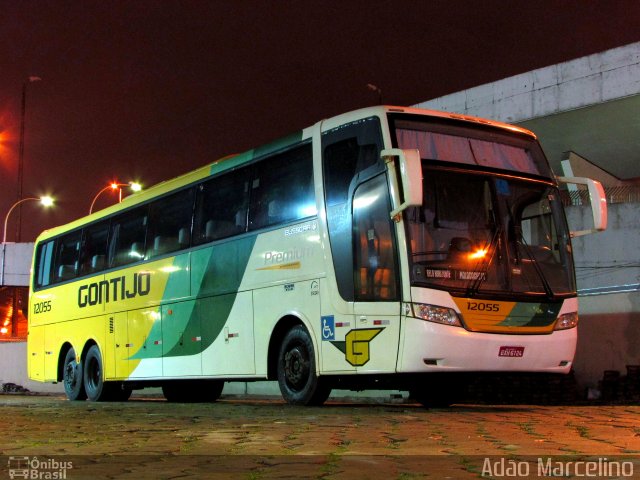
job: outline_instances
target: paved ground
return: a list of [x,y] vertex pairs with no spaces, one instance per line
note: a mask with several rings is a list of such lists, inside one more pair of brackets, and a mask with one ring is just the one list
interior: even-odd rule
[[249,399],[227,398],[213,404],[171,404],[157,398],[135,398],[125,403],[69,402],[58,396],[0,395],[0,411],[3,417],[0,427],[0,480],[29,472],[30,478],[137,478],[290,479],[314,478],[331,479],[434,479],[507,478],[511,471],[533,479],[568,474],[578,478],[587,466],[567,463],[579,459],[588,459],[598,478],[626,478],[640,478],[640,406],[501,406],[469,405],[429,411],[415,404],[378,404],[329,401],[324,407],[292,407],[276,399]]

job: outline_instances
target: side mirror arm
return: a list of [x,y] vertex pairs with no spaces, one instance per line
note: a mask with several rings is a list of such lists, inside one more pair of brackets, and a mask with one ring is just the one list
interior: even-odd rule
[[[386,149],[381,152],[381,156],[386,163],[394,163],[394,158],[398,157],[397,172],[398,185],[401,189],[398,195],[399,197],[396,202],[397,207],[393,209],[390,213],[391,218],[397,218],[401,212],[409,207],[422,205],[423,197],[423,178],[420,154],[417,149]],[[397,171],[393,167],[390,171]]]

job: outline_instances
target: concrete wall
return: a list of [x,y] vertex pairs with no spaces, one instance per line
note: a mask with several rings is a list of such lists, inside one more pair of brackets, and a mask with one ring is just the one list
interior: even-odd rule
[[62,384],[57,385],[32,381],[27,378],[27,346],[26,342],[0,342],[0,384],[12,383],[23,387],[31,391],[37,392],[60,393],[64,392]]
[[[580,296],[579,305],[580,310],[579,337],[574,368],[579,385],[583,387],[597,387],[605,370],[616,370],[625,375],[627,365],[640,365],[640,210],[639,203],[609,204],[609,222],[607,231],[573,239],[573,245],[577,279]],[[573,230],[590,223],[590,209],[583,207],[567,207],[567,218]]]
[[32,258],[34,243],[7,243],[2,245],[2,263],[0,267],[0,284],[11,286],[29,286],[29,276]]
[[[579,295],[585,295],[598,292],[604,293],[634,290],[640,289],[640,203],[635,203],[608,204],[608,225],[606,231],[574,238],[572,242],[576,267],[576,273]],[[590,207],[569,206],[566,210],[568,222],[571,230],[578,230],[582,228],[590,228],[593,224]],[[617,302],[601,298],[601,302],[610,303],[611,312],[617,312]]]
[[512,123],[522,122],[534,118],[547,116],[613,100],[640,93],[640,42],[638,42],[559,64],[531,71],[495,82],[479,86],[417,104],[416,107],[462,113]]
[[626,374],[626,365],[640,365],[640,292],[636,292],[580,297],[580,318],[578,330],[578,344],[574,364],[575,377],[580,387],[598,387],[598,382],[602,379],[604,370],[618,370],[622,375]]

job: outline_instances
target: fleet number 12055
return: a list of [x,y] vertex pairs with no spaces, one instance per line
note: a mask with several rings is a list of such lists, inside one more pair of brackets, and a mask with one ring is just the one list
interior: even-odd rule
[[39,302],[34,303],[34,314],[36,314],[50,312],[52,308],[50,299],[49,301]]
[[467,302],[467,309],[470,311],[493,312],[499,312],[500,308],[500,305],[496,303],[474,302]]

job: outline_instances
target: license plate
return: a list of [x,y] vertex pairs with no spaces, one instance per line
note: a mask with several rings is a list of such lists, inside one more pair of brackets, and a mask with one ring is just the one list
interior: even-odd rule
[[519,346],[500,346],[498,357],[523,357],[525,347]]

